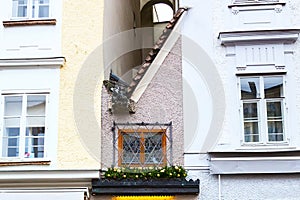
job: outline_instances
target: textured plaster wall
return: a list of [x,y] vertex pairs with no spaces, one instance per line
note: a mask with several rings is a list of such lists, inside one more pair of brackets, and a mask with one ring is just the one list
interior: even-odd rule
[[114,121],[119,122],[135,122],[156,123],[154,122],[164,123],[173,122],[173,160],[174,164],[183,164],[183,126],[182,93],[181,59],[180,53],[181,49],[181,44],[179,40],[173,48],[171,52],[166,58],[163,63],[139,101],[136,106],[137,113],[130,115],[129,114],[123,115],[111,115],[108,111],[108,107],[107,103],[109,99],[109,95],[107,94],[106,89],[103,89],[102,100],[102,143],[101,147],[102,151],[102,168],[110,167],[113,162],[112,159],[113,158],[112,153],[113,149],[112,142],[112,133],[111,129]]
[[[79,1],[63,0],[62,43],[62,54],[66,59],[66,63],[61,69],[59,116],[58,161],[58,167],[68,169],[96,169],[100,167],[99,162],[91,156],[91,155],[84,146],[82,142],[82,133],[78,132],[74,119],[74,111],[73,102],[75,86],[79,71],[90,53],[102,42],[103,16],[104,1],[101,0]],[[95,104],[95,110],[96,114],[91,112],[91,116],[94,114],[98,119],[100,124],[100,98],[95,98],[94,102],[90,102],[90,104]],[[82,95],[94,95],[100,97],[100,89],[94,91],[83,91]],[[82,116],[82,121],[85,121],[88,127],[89,120]],[[82,80],[84,84],[88,84],[89,78]],[[98,145],[100,145],[100,137],[93,139],[99,141]],[[82,107],[75,109],[84,109],[85,105],[80,106]],[[98,94],[94,94],[95,91],[99,92]]]
[[[253,174],[243,175],[221,175],[220,180],[221,186],[219,183],[219,179],[218,175],[210,175],[208,171],[194,171],[190,173],[190,178],[200,178],[200,194],[198,198],[200,200],[212,200],[219,199],[219,194],[222,200],[295,200],[299,199],[300,191],[300,174],[267,174],[257,175]],[[219,191],[219,186],[220,186],[220,194]]]

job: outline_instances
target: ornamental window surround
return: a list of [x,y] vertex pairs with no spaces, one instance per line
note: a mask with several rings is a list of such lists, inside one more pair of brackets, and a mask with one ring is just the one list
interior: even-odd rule
[[168,166],[172,165],[173,160],[172,155],[172,123],[163,124],[155,123],[118,123],[114,122],[113,131],[113,144],[114,148],[113,152],[113,166],[132,167],[155,167]]

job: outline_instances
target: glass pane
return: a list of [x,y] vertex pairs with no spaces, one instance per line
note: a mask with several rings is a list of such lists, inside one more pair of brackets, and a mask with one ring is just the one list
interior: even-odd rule
[[264,77],[264,86],[265,98],[276,98],[283,97],[283,77]]
[[39,4],[49,4],[49,0],[39,0]]
[[19,155],[18,148],[8,148],[7,153],[7,155],[2,155],[5,157],[18,157]]
[[254,103],[243,103],[243,110],[244,120],[251,119],[258,119],[258,115],[257,104],[256,102]]
[[163,160],[162,141],[163,134],[156,134],[158,133],[150,134],[150,133],[145,135],[145,140],[144,138],[145,144],[145,163],[149,164],[150,163],[157,164],[161,164]]
[[258,122],[244,122],[244,128],[245,142],[259,142],[259,135]]
[[274,76],[272,77],[265,77],[264,80],[264,86],[265,98],[276,98],[283,97],[283,79],[282,77]]
[[39,6],[39,14],[38,14],[40,18],[45,17],[49,17],[49,6]]
[[122,138],[123,140],[123,160],[122,158],[123,163],[140,163],[140,155],[141,151],[140,142],[140,138],[138,134],[137,135],[133,134],[123,134]]
[[7,116],[20,116],[22,112],[22,97],[20,96],[6,96],[5,99],[5,108],[4,115]]
[[282,102],[267,102],[267,115],[268,119],[282,119],[281,103]]
[[27,17],[27,6],[23,6],[19,5],[18,8],[17,17]]
[[25,151],[25,157],[30,158],[38,158],[43,157],[44,153],[44,144],[45,128],[43,127],[30,127],[26,129]]
[[15,17],[26,17],[27,15],[27,0],[13,0],[12,3],[12,16]]
[[268,121],[268,133],[283,133],[283,130],[282,121]]
[[45,127],[27,127],[26,130],[26,136],[44,136],[45,132]]
[[5,157],[16,157],[18,156],[19,140],[20,131],[19,128],[6,128],[4,132],[4,134],[2,142],[2,156]]
[[259,88],[260,88],[259,82],[259,78],[257,77],[253,77],[251,78],[241,78],[241,98],[244,99],[253,99],[260,98]]
[[269,135],[269,142],[277,142],[284,141],[283,136],[283,134],[276,134],[274,135]]
[[27,97],[27,114],[30,115],[45,115],[46,95],[31,95]]

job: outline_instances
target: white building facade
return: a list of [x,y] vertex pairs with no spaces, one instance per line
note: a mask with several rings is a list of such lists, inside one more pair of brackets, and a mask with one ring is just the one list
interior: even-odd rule
[[201,193],[198,199],[299,199],[299,157],[299,104],[299,37],[300,28],[299,19],[299,11],[300,1],[263,0],[265,1],[235,0],[205,2],[181,0],[180,6],[186,6],[191,8],[186,16],[182,32],[183,36],[183,63],[185,127],[185,165],[190,171],[190,176],[200,178]]
[[92,178],[98,177],[98,170],[82,170],[62,169],[58,163],[58,120],[59,110],[60,68],[65,64],[65,59],[62,55],[62,1],[42,0],[5,0],[0,2],[0,45],[0,100],[1,104],[0,115],[0,198],[10,200],[22,198],[29,199],[74,199],[83,200],[89,194],[88,187],[91,183]]

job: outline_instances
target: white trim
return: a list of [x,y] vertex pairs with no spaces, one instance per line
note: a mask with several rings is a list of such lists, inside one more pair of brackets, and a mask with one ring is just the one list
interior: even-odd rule
[[58,68],[63,66],[65,62],[65,58],[63,57],[55,57],[51,58],[33,58],[15,59],[0,59],[0,67],[41,67],[47,67]]
[[45,192],[49,193],[72,192],[84,192],[88,193],[88,191],[89,191],[87,187],[82,187],[84,188],[69,188],[63,189],[65,188],[60,189],[56,188],[42,189],[0,189],[0,193],[45,193]]
[[0,171],[0,182],[8,180],[12,181],[17,180],[29,181],[33,182],[38,180],[40,181],[44,180],[45,181],[51,181],[49,180],[55,181],[64,180],[69,181],[81,179],[79,180],[88,180],[98,178],[100,177],[100,173],[98,169],[90,169],[86,170],[82,169],[83,170],[6,170]]
[[237,160],[246,161],[254,161],[258,160],[256,161],[263,160],[275,160],[273,161],[278,160],[300,160],[300,156],[285,156],[283,157],[235,157],[225,158],[227,157],[219,158],[211,158],[212,161],[239,161]]
[[219,34],[219,38],[221,42],[222,45],[234,45],[242,43],[242,44],[258,42],[268,42],[281,43],[279,42],[291,43],[295,42],[298,38],[299,37],[300,29],[281,29],[279,30],[256,30],[240,31],[236,31],[220,32]]

